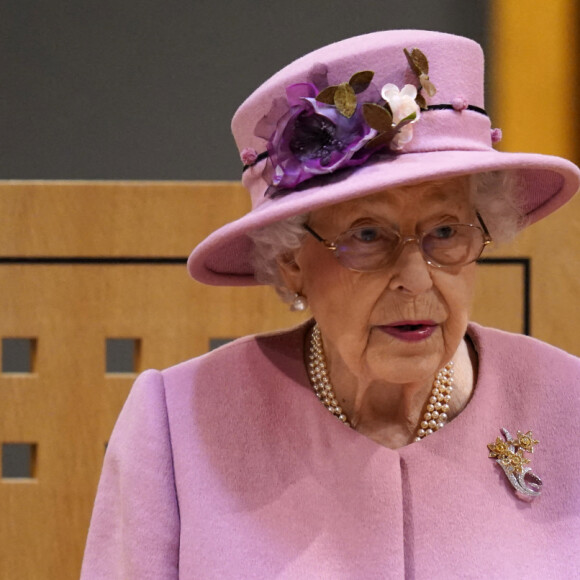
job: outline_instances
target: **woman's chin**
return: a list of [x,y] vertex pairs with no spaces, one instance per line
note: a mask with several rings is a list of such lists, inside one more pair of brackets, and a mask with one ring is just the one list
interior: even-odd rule
[[432,330],[425,338],[411,340],[398,338],[379,329],[372,345],[368,350],[368,364],[372,374],[394,383],[406,383],[426,380],[432,378],[446,362],[444,345],[440,326]]

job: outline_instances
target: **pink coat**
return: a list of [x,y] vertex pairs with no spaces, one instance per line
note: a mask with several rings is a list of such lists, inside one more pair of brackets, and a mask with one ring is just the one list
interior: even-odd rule
[[[111,437],[91,523],[82,574],[83,580],[244,579],[514,578],[539,579],[580,577],[580,359],[536,340],[470,324],[468,331],[479,353],[479,371],[475,393],[465,410],[441,431],[396,451],[381,446],[343,425],[320,404],[310,389],[302,358],[306,324],[293,330],[271,335],[242,338],[204,356],[160,372],[148,370],[136,382]],[[530,465],[544,482],[542,495],[528,503],[517,498],[501,467],[488,457],[487,444],[495,441],[503,426],[512,432],[532,430],[539,442]]]

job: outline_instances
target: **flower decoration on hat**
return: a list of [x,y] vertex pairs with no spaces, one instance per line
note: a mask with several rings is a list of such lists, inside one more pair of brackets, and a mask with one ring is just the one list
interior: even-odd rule
[[[436,94],[436,88],[430,80],[429,77],[429,65],[427,57],[418,48],[414,48],[410,53],[407,49],[403,49],[410,67],[417,76],[422,88],[430,98]],[[424,97],[419,94],[418,97],[418,103],[421,108],[426,108],[426,103]]]
[[251,148],[244,148],[240,153],[240,157],[244,165],[252,166],[251,165],[255,164],[259,157],[258,153],[255,149]]
[[502,139],[502,130],[499,128],[495,128],[491,130],[491,140],[493,144],[499,143]]
[[342,115],[348,118],[352,117],[357,107],[357,103],[356,94],[362,93],[369,87],[374,76],[374,71],[360,71],[352,76],[348,82],[341,83],[340,85],[330,86],[320,92],[316,97],[317,101],[330,105],[334,105]]
[[365,123],[360,108],[356,104],[353,111],[348,91],[339,91],[344,94],[338,99],[340,107],[319,102],[316,98],[319,91],[312,83],[299,83],[286,88],[287,103],[290,109],[277,121],[276,127],[267,144],[268,156],[268,168],[272,172],[266,179],[272,183],[266,195],[270,195],[281,190],[288,190],[315,176],[332,173],[343,167],[352,167],[364,163],[373,154],[373,150],[363,148],[365,144],[375,136],[375,131]]
[[297,83],[287,87],[285,103],[278,99],[256,128],[255,134],[266,139],[268,160],[262,177],[270,184],[264,195],[273,197],[287,193],[302,183],[317,176],[333,173],[340,169],[359,166],[379,151],[399,151],[413,139],[413,124],[419,121],[426,104],[422,91],[432,97],[436,90],[428,75],[428,58],[417,48],[404,51],[412,71],[417,75],[419,87],[408,84],[401,88],[391,83],[385,84],[380,93],[372,86],[374,71],[365,70],[353,74],[350,80],[320,89],[320,73],[315,82]]
[[416,122],[420,116],[420,108],[416,101],[418,94],[416,87],[412,85],[406,85],[400,90],[393,84],[386,84],[381,91],[381,95],[386,102],[385,106],[369,103],[363,104],[363,114],[368,125],[376,130],[377,134],[368,145],[368,149],[378,149],[384,147],[388,147],[393,150],[400,150],[412,139],[413,135],[411,124]]

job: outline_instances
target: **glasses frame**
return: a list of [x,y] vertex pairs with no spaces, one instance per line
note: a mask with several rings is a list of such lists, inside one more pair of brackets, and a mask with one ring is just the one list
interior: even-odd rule
[[[417,242],[421,254],[426,263],[433,267],[440,268],[450,268],[460,266],[464,266],[474,262],[479,259],[486,246],[490,244],[493,240],[479,212],[475,211],[479,225],[471,223],[467,224],[444,224],[447,225],[465,225],[479,229],[483,233],[484,241],[479,254],[473,259],[464,263],[447,265],[439,264],[424,253],[421,242],[422,236],[429,232],[424,232],[419,235],[401,236],[398,244],[392,257],[398,256],[401,249],[405,244],[411,241]],[[328,250],[332,251],[339,264],[347,269],[358,272],[373,272],[382,270],[384,267],[373,270],[359,270],[344,265],[340,260],[340,256],[337,245],[339,238],[350,230],[347,230],[338,235],[333,242],[326,240],[321,236],[306,223],[302,227],[317,240],[323,244]]]

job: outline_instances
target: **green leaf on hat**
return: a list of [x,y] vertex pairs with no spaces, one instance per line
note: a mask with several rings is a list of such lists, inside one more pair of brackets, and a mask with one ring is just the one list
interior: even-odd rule
[[399,122],[393,129],[395,134],[400,132],[401,129],[405,126],[414,121],[416,116],[414,112],[412,115],[410,115]]
[[362,108],[363,115],[366,122],[370,127],[378,131],[382,132],[390,130],[392,126],[392,116],[389,111],[379,105],[372,103],[365,103]]
[[340,113],[345,117],[350,118],[354,113],[356,109],[357,103],[355,92],[349,83],[342,83],[337,86],[334,98],[334,103]]
[[398,124],[397,127],[403,126],[415,120],[417,116],[418,115],[414,112],[409,115],[401,120]]
[[[425,91],[429,97],[433,97],[436,92],[436,88],[430,80],[428,75],[429,71],[429,65],[428,60],[424,53],[417,48],[412,49],[410,53],[405,47],[404,52],[410,67],[416,76],[417,76],[421,86],[421,89]],[[421,109],[426,109],[427,107],[425,99],[422,95],[418,94],[415,100]]]
[[431,98],[435,95],[437,91],[434,85],[426,74],[420,74],[419,79],[422,88]]
[[330,86],[323,90],[316,96],[316,100],[325,104],[334,105],[334,97],[338,86]]
[[408,61],[411,68],[416,75],[419,76],[422,74],[428,75],[429,71],[429,67],[428,60],[424,53],[417,48],[413,48],[410,53],[406,48],[403,49]]
[[356,73],[350,78],[349,83],[353,89],[356,94],[360,93],[367,89],[371,82],[374,76],[374,71],[361,71]]
[[389,146],[394,136],[396,135],[397,131],[395,128],[390,127],[388,130],[380,133],[366,143],[364,147],[370,149],[378,149]]
[[425,99],[421,93],[420,92],[416,95],[415,101],[420,108],[420,109],[425,110],[427,109],[427,105]]

